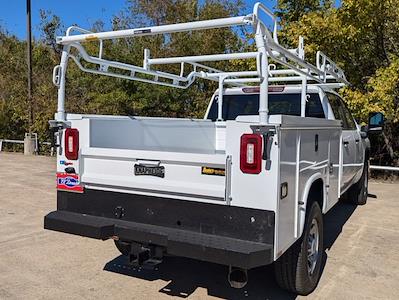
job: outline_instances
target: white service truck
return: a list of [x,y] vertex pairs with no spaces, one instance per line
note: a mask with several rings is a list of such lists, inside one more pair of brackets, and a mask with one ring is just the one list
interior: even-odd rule
[[[276,19],[266,7],[257,2],[252,14],[246,16],[109,32],[92,33],[76,27],[68,28],[67,35],[56,40],[64,47],[60,65],[54,69],[54,82],[58,87],[58,110],[51,124],[57,135],[57,210],[48,214],[44,221],[44,228],[104,240],[113,239],[121,252],[133,263],[160,262],[165,255],[182,256],[229,266],[228,278],[233,287],[243,287],[247,281],[247,269],[274,263],[277,281],[284,288],[304,296],[314,290],[320,277],[323,248],[323,216],[345,195],[356,204],[365,204],[367,197],[369,145],[366,130],[361,130],[335,89],[347,84],[343,71],[321,52],[317,53],[316,66],[305,61],[303,41],[300,37],[298,49],[286,49],[278,43]],[[66,114],[64,105],[67,62],[71,57],[82,70],[91,73],[186,89],[198,78],[217,81],[220,85],[211,100],[204,119],[184,119]],[[227,27],[248,26],[254,28],[257,51],[181,57],[151,58],[149,50],[145,50],[143,67],[104,59],[103,40]],[[238,60],[255,60],[256,69],[224,72],[204,64],[207,62]],[[91,56],[85,51],[84,42],[99,42],[99,56]],[[157,65],[179,64],[182,70],[177,74],[157,70]],[[382,125],[382,115],[375,114],[370,125],[375,131]],[[261,19],[267,16],[275,23],[271,32]]]

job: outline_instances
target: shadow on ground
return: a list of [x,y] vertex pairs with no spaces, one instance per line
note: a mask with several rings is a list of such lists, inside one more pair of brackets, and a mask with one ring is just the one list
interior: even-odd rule
[[[200,287],[207,289],[208,295],[226,299],[295,299],[296,295],[285,291],[279,288],[274,279],[273,270],[273,266],[267,266],[254,269],[249,271],[249,281],[246,287],[238,290],[230,287],[227,282],[227,274],[228,268],[225,266],[178,257],[166,257],[162,263],[156,267],[147,267],[139,268],[133,267],[127,264],[127,259],[123,256],[119,256],[109,262],[104,266],[104,270],[149,281],[162,280],[170,282],[158,292],[177,297],[186,298],[196,291],[195,290]],[[342,231],[343,227],[355,210],[356,206],[343,203],[339,203],[325,216],[324,229],[324,241],[325,249],[330,249]],[[322,270],[328,261],[328,255],[324,251]]]

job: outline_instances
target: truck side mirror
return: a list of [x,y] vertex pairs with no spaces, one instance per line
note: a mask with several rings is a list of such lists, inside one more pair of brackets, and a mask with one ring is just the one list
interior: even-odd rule
[[374,112],[369,114],[368,131],[370,132],[377,133],[381,133],[383,129],[384,123],[384,116],[382,113],[378,112]]
[[368,138],[368,125],[362,125],[360,130],[360,134],[361,138],[365,139]]

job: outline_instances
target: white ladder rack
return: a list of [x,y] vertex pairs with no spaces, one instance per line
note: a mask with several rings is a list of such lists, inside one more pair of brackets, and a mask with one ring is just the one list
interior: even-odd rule
[[[305,116],[306,90],[309,80],[312,84],[327,85],[336,88],[348,84],[343,71],[329,58],[321,52],[317,52],[316,65],[311,64],[305,60],[303,38],[299,37],[299,44],[297,49],[286,49],[279,44],[277,34],[277,19],[269,9],[259,2],[254,5],[253,14],[244,16],[184,23],[115,31],[94,33],[75,26],[68,28],[65,37],[57,37],[57,43],[63,45],[63,50],[60,64],[54,68],[53,81],[58,88],[58,100],[57,121],[61,122],[65,121],[65,77],[68,59],[72,58],[81,70],[85,72],[132,80],[183,89],[190,87],[197,78],[201,78],[219,82],[218,120],[222,122],[222,109],[224,85],[241,86],[250,83],[258,83],[260,87],[260,103],[259,115],[261,124],[266,124],[268,120],[268,83],[286,83],[298,82],[302,83],[302,116]],[[115,61],[103,59],[103,40],[136,37],[209,29],[248,25],[254,29],[257,51],[253,52],[233,53],[178,57],[152,58],[148,49],[144,49],[143,66],[137,66]],[[210,62],[240,60],[251,60],[256,60],[256,70],[238,71],[224,71],[209,67],[205,63]],[[92,56],[87,53],[82,43],[92,41],[99,41],[99,51],[98,56]],[[157,70],[153,67],[161,65],[174,65],[180,63],[180,72],[176,74]],[[273,22],[273,30],[270,31],[260,17],[261,13],[271,18]],[[281,65],[284,69],[278,69],[276,65]],[[71,34],[76,31],[80,34]]]

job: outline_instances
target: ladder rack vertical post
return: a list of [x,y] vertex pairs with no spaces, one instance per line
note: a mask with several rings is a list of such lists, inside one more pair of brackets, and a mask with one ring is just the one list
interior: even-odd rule
[[[301,117],[305,117],[306,116],[306,112],[307,92],[307,76],[303,74],[304,75],[301,75],[302,82],[301,97]],[[304,40],[303,36],[300,36],[298,45],[297,52],[299,58],[304,61],[305,60],[304,41]],[[306,73],[310,72],[306,69]]]
[[302,75],[302,81],[301,98],[301,117],[305,117],[306,115],[306,111],[307,93],[307,77],[304,75]]
[[57,114],[57,118],[55,118],[59,121],[65,121],[65,92],[66,78],[66,74],[67,64],[69,56],[70,46],[64,46],[63,49],[61,58],[60,69],[60,78],[58,90],[58,97]]
[[256,32],[255,39],[258,50],[261,54],[260,61],[260,65],[262,80],[260,85],[259,106],[259,121],[262,126],[268,123],[268,87],[269,75],[268,56],[266,48],[266,43],[264,37],[264,30],[259,21],[256,26]]
[[225,77],[219,77],[219,82],[218,99],[218,116],[217,121],[223,121],[223,105],[224,83]]
[[145,50],[144,48],[144,55],[143,68],[147,70],[149,70],[149,59],[151,58],[150,49],[146,48]]
[[99,58],[102,59],[103,57],[103,40],[100,40],[99,51]]

